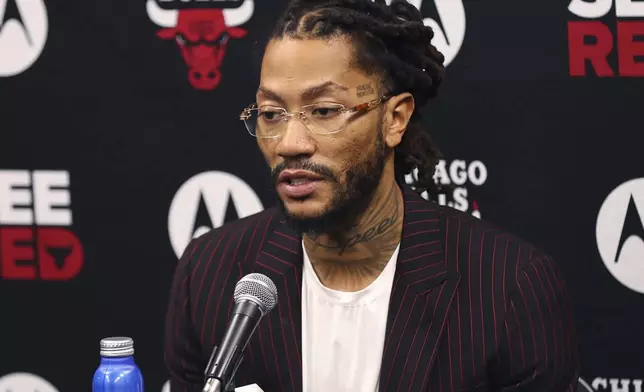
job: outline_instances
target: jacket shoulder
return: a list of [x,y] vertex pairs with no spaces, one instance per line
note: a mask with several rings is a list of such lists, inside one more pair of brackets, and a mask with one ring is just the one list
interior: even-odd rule
[[[498,261],[505,263],[508,268],[523,270],[535,259],[551,259],[550,255],[529,241],[491,222],[446,206],[438,206],[442,228],[445,232],[445,247],[455,247],[459,244],[468,243],[467,262],[472,263],[482,263],[481,268],[492,267],[493,262]],[[464,260],[459,260],[460,264]]]
[[[268,230],[268,226],[273,222],[278,214],[277,208],[273,207],[249,216],[225,223],[225,224],[191,240],[183,254],[182,258],[186,263],[195,262],[203,258],[210,260],[218,259],[223,260],[230,259],[227,257],[222,257],[230,251],[231,247],[235,250],[243,249],[247,251],[253,243],[260,243],[263,235]],[[220,257],[215,257],[218,253]]]

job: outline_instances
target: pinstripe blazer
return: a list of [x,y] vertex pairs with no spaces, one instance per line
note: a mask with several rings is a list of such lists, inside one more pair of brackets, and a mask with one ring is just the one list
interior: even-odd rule
[[[405,186],[404,191],[405,209],[403,231],[389,310],[380,378],[380,391],[544,391],[553,392],[574,391],[579,373],[575,331],[568,294],[562,275],[550,257],[521,239],[469,215],[425,200]],[[301,278],[303,263],[301,237],[286,225],[277,209],[269,209],[259,214],[232,222],[192,240],[178,264],[173,281],[166,320],[165,359],[173,392],[201,392],[204,370],[212,349],[223,337],[233,304],[233,290],[237,281],[249,272],[260,272],[271,278],[278,288],[279,304],[261,321],[248,346],[235,380],[236,386],[257,383],[265,392],[302,391],[301,330]]]

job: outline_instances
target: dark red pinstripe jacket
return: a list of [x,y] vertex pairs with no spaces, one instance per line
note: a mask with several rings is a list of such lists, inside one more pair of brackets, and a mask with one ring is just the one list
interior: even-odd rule
[[[404,228],[388,316],[386,338],[381,371],[380,391],[462,391],[563,392],[576,390],[578,371],[576,339],[568,294],[562,275],[550,257],[522,240],[470,215],[426,201],[406,187],[404,191],[405,205]],[[174,277],[166,323],[165,358],[173,392],[200,392],[203,384],[203,372],[212,349],[222,338],[233,303],[233,290],[237,281],[249,272],[260,272],[271,278],[278,288],[279,304],[262,320],[249,345],[236,379],[236,386],[257,383],[265,392],[302,391],[301,340],[301,297],[302,249],[300,236],[287,226],[275,208],[229,223],[192,241],[180,261]]]

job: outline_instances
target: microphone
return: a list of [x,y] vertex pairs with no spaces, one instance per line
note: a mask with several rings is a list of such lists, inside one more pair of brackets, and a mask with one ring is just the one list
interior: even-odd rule
[[222,392],[228,389],[243,358],[243,352],[262,317],[275,307],[278,297],[277,289],[274,283],[265,275],[258,273],[251,273],[239,280],[235,287],[234,294],[235,305],[226,332],[219,346],[214,348],[205,371],[205,385],[201,392]]

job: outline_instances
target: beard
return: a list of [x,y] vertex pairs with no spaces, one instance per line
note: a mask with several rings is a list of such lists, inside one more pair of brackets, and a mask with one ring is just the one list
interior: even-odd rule
[[314,237],[321,234],[338,239],[355,226],[358,219],[366,210],[370,204],[381,180],[384,166],[386,152],[382,128],[380,124],[377,131],[377,137],[375,148],[367,155],[355,154],[364,159],[347,163],[343,182],[332,170],[325,166],[316,164],[306,160],[282,162],[272,170],[272,176],[276,184],[278,175],[285,169],[296,169],[307,170],[324,177],[324,179],[333,185],[332,198],[324,210],[313,216],[305,217],[291,215],[283,202],[278,196],[279,206],[289,225],[299,233],[306,233]]

